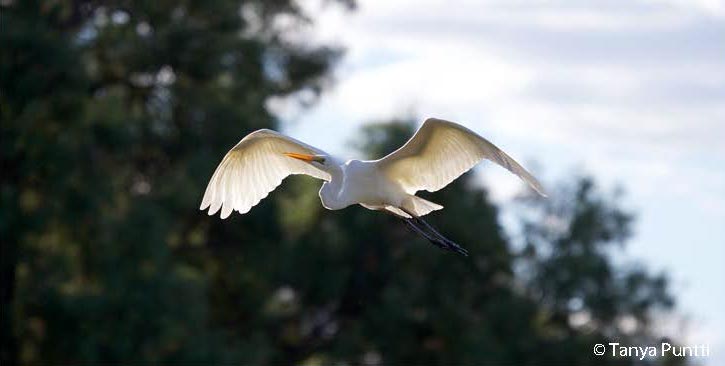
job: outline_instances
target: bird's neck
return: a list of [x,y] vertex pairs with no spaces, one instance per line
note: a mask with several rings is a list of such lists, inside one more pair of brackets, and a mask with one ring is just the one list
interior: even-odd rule
[[341,209],[350,205],[351,204],[342,199],[341,194],[343,189],[345,176],[343,167],[339,165],[334,165],[325,170],[331,175],[331,181],[323,183],[319,193],[320,198],[324,207],[333,210]]

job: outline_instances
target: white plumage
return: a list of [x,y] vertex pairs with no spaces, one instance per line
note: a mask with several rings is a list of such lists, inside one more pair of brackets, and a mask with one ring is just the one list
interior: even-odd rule
[[540,194],[544,195],[542,187],[534,177],[509,156],[490,142],[469,129],[452,122],[432,118],[427,120],[408,142],[396,151],[378,160],[368,161],[351,160],[343,163],[323,151],[271,130],[258,130],[245,137],[226,154],[210,180],[200,206],[201,211],[209,208],[209,216],[221,210],[221,218],[227,218],[232,211],[246,213],[280,184],[285,177],[294,174],[306,174],[325,181],[320,191],[321,202],[327,209],[340,209],[356,203],[373,210],[384,210],[405,218],[418,217],[443,207],[414,195],[417,191],[424,190],[433,192],[443,188],[484,159],[490,160],[500,165],[519,177]]
[[221,219],[227,218],[233,210],[243,214],[247,212],[264,198],[279,185],[288,176],[294,174],[304,174],[325,180],[331,180],[330,174],[304,161],[288,157],[283,153],[294,153],[314,155],[324,155],[324,152],[301,142],[272,130],[262,129],[249,134],[228,152],[212,175],[201,203],[201,211],[209,207],[209,214],[214,215],[221,207]]
[[505,168],[526,182],[540,194],[544,196],[543,189],[537,180],[513,159],[489,141],[463,126],[452,122],[432,118],[427,120],[408,142],[398,149],[387,156],[377,161],[380,168],[390,179],[399,183],[407,193],[412,194],[418,191],[423,190],[434,192],[446,186],[484,159],[492,161]]

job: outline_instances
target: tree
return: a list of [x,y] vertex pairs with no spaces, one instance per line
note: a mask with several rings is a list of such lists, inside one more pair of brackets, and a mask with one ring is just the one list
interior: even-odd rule
[[[623,250],[632,233],[634,215],[621,206],[622,190],[609,194],[602,193],[590,177],[577,177],[571,183],[562,183],[548,200],[535,200],[525,196],[520,200],[531,209],[523,219],[525,246],[521,256],[525,269],[522,275],[527,281],[528,293],[544,310],[554,332],[570,335],[574,332],[628,344],[653,344],[662,336],[651,331],[653,316],[670,310],[674,305],[674,299],[668,288],[668,277],[663,273],[652,275],[639,263],[618,263],[615,258],[616,252]],[[576,341],[576,337],[567,337],[566,347],[571,347],[570,341]],[[683,360],[662,360],[668,364],[677,364]]]
[[[279,24],[282,18],[298,27],[310,21],[295,2],[286,0],[264,1],[57,1],[33,0],[2,2],[2,53],[0,57],[2,132],[2,258],[2,364],[29,363],[83,363],[137,361],[165,362],[243,360],[249,355],[225,344],[224,330],[208,326],[216,312],[209,309],[210,277],[202,258],[187,254],[207,242],[212,253],[223,252],[228,239],[265,226],[270,234],[266,240],[273,241],[278,231],[275,221],[249,222],[230,230],[194,211],[207,175],[223,152],[247,131],[277,125],[265,104],[272,98],[299,93],[316,96],[327,83],[327,72],[340,53],[337,49],[294,42]],[[266,206],[267,217],[273,216],[271,206]]]

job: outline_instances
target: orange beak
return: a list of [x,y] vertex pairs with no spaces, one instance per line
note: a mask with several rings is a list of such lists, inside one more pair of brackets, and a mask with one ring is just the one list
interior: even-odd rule
[[320,162],[324,162],[324,158],[323,156],[315,155],[304,154],[294,153],[282,153],[285,155],[289,157],[301,160],[307,162],[314,162],[312,161]]

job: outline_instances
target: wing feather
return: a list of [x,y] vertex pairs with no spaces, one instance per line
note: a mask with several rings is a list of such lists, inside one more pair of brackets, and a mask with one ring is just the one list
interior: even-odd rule
[[400,183],[408,194],[413,194],[420,190],[434,192],[446,186],[479,163],[482,159],[487,159],[496,163],[519,177],[541,195],[545,196],[542,186],[535,178],[512,158],[489,141],[467,128],[452,122],[431,118],[425,121],[421,127],[407,143],[397,150],[378,161],[381,170],[391,179]]
[[287,176],[295,174],[304,174],[330,181],[330,175],[326,172],[302,161],[284,156],[284,152],[317,155],[327,155],[325,152],[274,131],[264,129],[253,132],[245,137],[225,155],[212,176],[207,187],[200,206],[200,211],[209,208],[208,214],[213,215],[221,209],[221,219],[226,218],[234,211],[244,214],[257,204],[279,185]]

